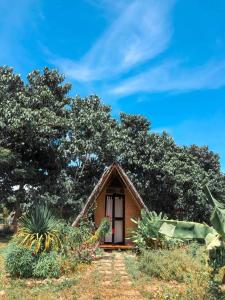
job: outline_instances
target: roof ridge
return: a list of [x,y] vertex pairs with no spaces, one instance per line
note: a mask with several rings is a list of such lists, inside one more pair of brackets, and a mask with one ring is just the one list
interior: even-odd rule
[[111,174],[113,169],[116,168],[125,185],[126,186],[127,186],[129,190],[140,206],[146,210],[148,210],[141,197],[134,185],[120,164],[116,162],[113,162],[109,167],[105,169],[105,170],[102,174],[98,182],[94,188],[92,192],[88,198],[82,210],[73,223],[72,226],[76,226],[94,201],[95,201],[101,192],[108,180]]

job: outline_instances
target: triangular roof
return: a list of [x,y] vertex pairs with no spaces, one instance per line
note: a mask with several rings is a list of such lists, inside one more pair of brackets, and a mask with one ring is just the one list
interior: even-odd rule
[[93,190],[80,214],[77,217],[72,226],[76,226],[80,220],[85,214],[90,207],[95,201],[98,197],[107,183],[114,171],[115,172],[116,171],[119,175],[126,188],[127,188],[141,208],[148,210],[142,199],[140,195],[137,191],[133,184],[121,166],[117,163],[114,163],[104,171],[99,181]]

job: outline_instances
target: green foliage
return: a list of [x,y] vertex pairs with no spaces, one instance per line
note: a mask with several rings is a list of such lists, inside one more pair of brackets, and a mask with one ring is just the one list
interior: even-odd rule
[[197,242],[195,241],[190,243],[189,243],[187,247],[187,254],[192,257],[195,258],[197,257],[198,259],[200,256],[204,256],[200,254],[204,254],[203,253],[199,254],[200,248],[201,250],[204,249],[204,246],[199,246],[201,245]]
[[[142,212],[142,218],[137,221],[133,220],[133,222],[137,224],[137,228],[133,233],[133,241],[140,248],[148,249],[146,248],[155,249],[161,248],[170,245],[172,241],[176,242],[178,238],[181,241],[192,241],[197,240],[205,243],[208,256],[208,263],[212,268],[212,275],[214,276],[220,269],[220,268],[225,266],[225,243],[224,239],[225,233],[225,205],[215,199],[210,192],[206,185],[205,190],[209,202],[213,205],[213,209],[210,220],[213,227],[211,227],[206,224],[202,224],[194,222],[184,221],[170,220],[161,217],[161,213],[159,216],[154,212]],[[225,280],[225,275],[223,280]]]
[[[210,219],[211,224],[212,224],[216,231],[216,233],[207,235],[205,240],[206,242],[206,248],[208,252],[208,261],[209,265],[213,268],[212,276],[219,272],[220,268],[225,266],[225,205],[221,202],[217,201],[212,195],[207,185],[205,187],[205,192],[209,202],[213,205],[213,210]],[[225,278],[225,272],[224,275],[223,282],[224,284]]]
[[46,253],[42,252],[38,257],[36,264],[34,265],[33,272],[33,276],[39,278],[57,278],[60,276],[61,272],[60,263],[59,258],[55,252]]
[[150,299],[188,300],[193,299],[197,300],[208,299],[213,300],[224,299],[224,295],[219,288],[217,283],[213,281],[210,275],[210,269],[206,266],[204,256],[205,258],[205,250],[203,246],[199,246],[197,243],[193,243],[180,249],[153,250],[148,250],[143,252],[137,257],[128,257],[125,261],[126,267],[135,282],[140,283],[142,288],[143,282],[148,284],[147,289],[143,288],[140,291],[143,296]]
[[[89,263],[92,261],[99,242],[109,230],[109,223],[108,219],[104,219],[97,230],[94,233],[92,226],[92,222],[88,221],[82,222],[79,227],[73,227],[57,220],[46,207],[38,207],[28,214],[21,217],[21,226],[18,234],[14,237],[12,246],[9,247],[6,259],[7,270],[11,275],[23,277],[30,277],[45,278],[50,277],[54,278],[59,277],[61,273],[66,273],[75,270],[80,263]],[[24,268],[25,262],[27,266],[28,274],[25,273]],[[56,251],[60,240],[60,253]],[[27,260],[24,258],[27,253]],[[13,257],[12,264],[10,262]]]
[[225,247],[224,242],[220,247],[216,247],[209,250],[208,253],[209,256],[208,261],[209,264],[213,269],[216,274],[219,270],[221,268],[225,266]]
[[19,246],[14,243],[11,243],[7,250],[5,257],[5,266],[6,272],[7,272],[12,276],[19,277],[23,277],[27,278],[32,276],[33,268],[35,264],[36,260],[36,259],[33,254],[32,250]]
[[[14,196],[16,209],[19,217],[20,203],[31,203],[34,201],[33,194],[37,193],[35,188],[39,186],[39,192],[45,190],[47,186],[45,179],[48,177],[48,184],[54,183],[65,162],[60,147],[60,141],[64,139],[68,130],[68,111],[66,107],[70,102],[70,98],[66,97],[67,92],[71,89],[69,84],[63,84],[64,77],[56,71],[45,68],[42,74],[38,71],[34,71],[27,75],[27,83],[23,82],[19,75],[13,73],[13,69],[8,67],[0,67],[0,148],[5,150],[2,156],[7,163],[3,169],[1,167],[0,175],[2,179],[0,186],[4,201],[8,203],[8,198]],[[15,190],[11,187],[19,185],[19,190]],[[29,192],[25,187],[29,186]]]
[[109,231],[110,229],[110,222],[108,218],[103,218],[100,225],[99,224],[99,228],[95,231],[95,234],[86,242],[91,245],[101,241]]
[[26,82],[9,67],[0,67],[0,185],[1,201],[6,203],[10,210],[15,209],[15,220],[21,215],[21,209],[25,207],[31,207],[38,202],[46,202],[51,206],[55,208],[61,217],[74,217],[80,210],[104,169],[114,161],[118,161],[131,178],[150,210],[163,211],[171,218],[199,221],[208,221],[211,205],[207,203],[203,190],[204,183],[208,182],[209,186],[216,197],[221,198],[225,191],[225,178],[220,169],[219,157],[206,147],[199,147],[195,145],[188,147],[181,147],[175,144],[174,140],[166,133],[158,134],[151,131],[151,122],[142,116],[121,113],[119,121],[111,117],[111,107],[101,103],[100,99],[94,95],[84,98],[77,97],[73,98],[67,96],[71,86],[64,82],[64,77],[55,70],[44,68],[42,72],[35,70],[28,75]]
[[64,222],[58,224],[57,229],[59,232],[59,237],[62,242],[63,249],[62,249],[65,254],[69,253],[70,251],[74,252],[78,252],[83,246],[84,242],[85,243],[91,238],[92,234],[92,227],[90,223],[91,222],[86,222],[82,221],[79,227],[73,227],[69,225]]
[[121,117],[121,121],[119,137],[119,155],[121,164],[128,173],[143,197],[144,201],[150,210],[163,211],[171,218],[199,221],[208,221],[210,210],[210,204],[207,203],[203,190],[204,184],[209,181],[211,187],[216,194],[221,197],[225,193],[224,176],[219,169],[219,157],[206,148],[196,147],[194,152],[193,147],[181,147],[177,146],[171,137],[165,131],[162,135],[153,133],[150,130],[149,121],[143,117],[123,114]]
[[90,263],[93,259],[96,253],[97,248],[100,241],[105,235],[108,231],[110,227],[109,220],[107,219],[103,219],[98,229],[94,233],[94,230],[91,222],[87,220],[80,223],[78,227],[72,227],[65,224],[60,224],[60,236],[62,241],[63,247],[64,260],[63,267],[65,271],[68,269],[75,269],[78,263]]
[[54,250],[58,251],[61,247],[61,242],[59,238],[59,233],[57,229],[58,221],[47,207],[43,206],[37,206],[28,213],[24,215],[20,218],[20,226],[17,235],[20,240],[21,245],[28,247],[33,248],[35,253],[37,253],[40,251],[47,251]]
[[95,251],[95,244],[90,244],[89,242],[93,236],[93,224],[88,220],[80,222],[79,227],[73,227],[62,222],[58,224],[57,228],[59,232],[59,236],[62,243],[62,268],[65,273],[70,271],[74,271],[79,263],[89,263],[93,260],[93,256]]
[[56,278],[60,276],[61,270],[61,265],[60,260],[56,253],[52,252],[48,253],[43,252],[43,253],[37,255],[30,249],[20,246],[13,242],[8,247],[6,251],[5,258],[5,267],[6,271],[12,276],[24,278],[32,277],[43,278]]
[[148,212],[142,209],[141,214],[141,218],[137,220],[132,219],[133,222],[137,224],[136,229],[132,233],[132,241],[136,244],[139,249],[153,249],[172,248],[180,245],[182,241],[177,239],[172,239],[164,234],[160,232],[160,229],[165,222],[167,222],[167,216],[159,212],[158,216],[156,212]]
[[141,271],[145,273],[151,277],[153,276],[166,281],[175,280],[179,282],[189,282],[191,273],[197,275],[198,273],[205,274],[207,280],[208,278],[207,267],[199,261],[195,259],[188,255],[184,249],[175,249],[173,250],[158,250],[144,251],[141,255],[139,261],[139,267]]

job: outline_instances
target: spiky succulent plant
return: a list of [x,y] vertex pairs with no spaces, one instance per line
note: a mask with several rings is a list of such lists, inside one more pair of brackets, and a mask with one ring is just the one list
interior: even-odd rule
[[17,235],[20,241],[21,245],[35,249],[34,250],[34,254],[42,251],[48,251],[52,250],[59,251],[61,247],[61,242],[59,238],[58,226],[58,220],[55,218],[50,209],[45,206],[37,206],[27,214],[23,215],[20,219],[19,225],[19,229]]

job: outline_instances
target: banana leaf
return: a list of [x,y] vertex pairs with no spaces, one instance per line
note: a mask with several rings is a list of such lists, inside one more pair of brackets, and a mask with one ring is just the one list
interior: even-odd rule
[[224,240],[225,238],[225,205],[214,198],[211,193],[208,187],[206,185],[204,190],[208,200],[213,207],[213,211],[210,218],[210,221],[215,230],[221,235]]
[[165,235],[171,238],[174,238],[184,240],[195,240],[204,241],[207,235],[210,233],[214,235],[216,234],[216,231],[211,227],[206,224],[200,224],[202,223],[184,221],[170,220],[165,220],[159,230],[160,233]]

